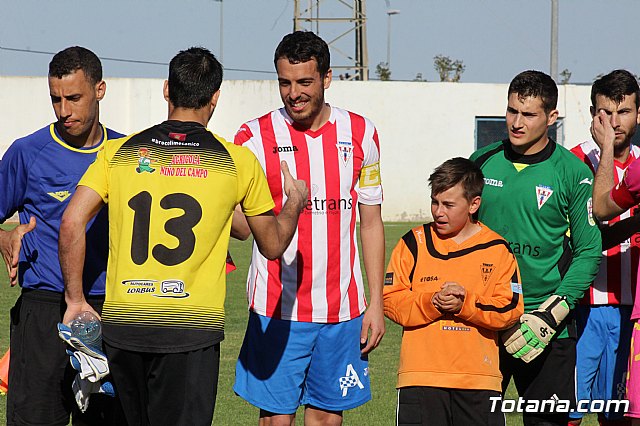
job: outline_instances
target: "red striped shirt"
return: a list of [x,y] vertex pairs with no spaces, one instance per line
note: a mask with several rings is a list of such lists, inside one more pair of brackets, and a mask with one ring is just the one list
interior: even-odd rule
[[379,177],[379,144],[376,129],[369,119],[332,106],[330,119],[320,129],[303,131],[294,128],[292,121],[284,109],[277,110],[243,125],[235,136],[235,143],[246,146],[255,154],[265,171],[278,214],[285,199],[280,170],[280,160],[286,160],[292,173],[296,178],[305,180],[309,188],[309,201],[300,217],[296,234],[282,257],[274,262],[262,257],[254,243],[247,288],[250,309],[259,314],[275,318],[309,322],[329,323],[349,320],[361,315],[366,305],[355,231],[357,203],[373,205],[382,203],[382,188]]
[[[637,278],[639,248],[638,239],[633,237],[603,252],[603,257],[598,274],[591,286],[583,301],[585,304],[598,305],[608,304],[617,305],[633,305],[634,296]],[[570,150],[591,168],[594,175],[600,160],[600,150],[594,141],[590,140],[579,144]],[[624,164],[614,159],[615,171],[614,177],[616,185],[622,180],[625,171],[631,162],[640,156],[640,148],[631,144],[630,155]],[[612,219],[606,223],[612,224],[629,217],[633,213],[629,210],[619,216]]]

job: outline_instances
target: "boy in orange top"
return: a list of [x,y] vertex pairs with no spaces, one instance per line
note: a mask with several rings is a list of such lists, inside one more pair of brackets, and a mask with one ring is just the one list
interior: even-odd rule
[[516,261],[507,241],[473,218],[480,205],[484,182],[481,170],[466,158],[454,158],[440,165],[430,177],[432,223],[414,228],[402,237],[392,253],[385,280],[384,295],[384,309],[386,317],[403,326],[403,331],[397,387],[399,391],[397,417],[397,425],[504,425],[504,414],[491,411],[492,402],[500,398],[502,376],[499,369],[498,332],[514,324],[524,312],[519,272]]

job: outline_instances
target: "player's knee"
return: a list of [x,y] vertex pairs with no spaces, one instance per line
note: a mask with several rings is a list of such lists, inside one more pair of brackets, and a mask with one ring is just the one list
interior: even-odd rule
[[291,426],[295,425],[295,414],[278,414],[269,412],[264,410],[260,410],[259,426]]
[[305,408],[305,415],[304,422],[305,426],[341,426],[343,417],[342,416],[342,411],[330,411],[324,410],[308,405]]

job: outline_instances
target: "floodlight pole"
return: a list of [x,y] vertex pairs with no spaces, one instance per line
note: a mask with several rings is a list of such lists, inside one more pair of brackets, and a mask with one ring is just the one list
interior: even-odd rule
[[218,58],[221,63],[223,63],[223,0],[213,0],[220,3],[219,34],[219,53]]
[[223,0],[220,0],[220,32],[219,41],[220,45],[219,49],[220,53],[220,61],[222,64],[224,60],[223,57],[223,3],[224,5]]
[[[343,76],[350,80],[368,80],[368,64],[366,22],[366,0],[334,0],[335,5],[342,7],[343,12],[349,13],[336,16],[320,16],[320,3],[325,0],[294,0],[294,10],[293,23],[294,31],[305,29],[319,31],[319,25],[321,21],[326,25],[323,29],[323,34],[332,53],[332,70],[337,74],[337,70],[355,70],[354,76],[347,73]],[[355,33],[355,48],[353,53],[344,50],[339,43],[345,36]],[[347,59],[347,63],[340,63],[333,58]],[[343,32],[337,25],[347,25]],[[305,10],[303,3],[309,4]],[[323,7],[323,11],[329,9]]]
[[558,0],[551,0],[551,36],[550,59],[550,74],[554,81],[558,82]]
[[395,15],[400,13],[400,10],[397,10],[393,9],[391,10],[387,10],[386,12],[388,16],[387,37],[387,58],[386,63],[389,70],[391,67],[390,58],[391,60],[391,15]]

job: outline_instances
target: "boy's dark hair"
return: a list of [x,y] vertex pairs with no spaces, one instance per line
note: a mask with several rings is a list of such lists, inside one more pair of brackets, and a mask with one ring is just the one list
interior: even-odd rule
[[519,99],[530,97],[536,97],[542,100],[544,110],[547,114],[556,109],[558,96],[558,90],[556,84],[550,76],[540,71],[529,70],[519,73],[511,82],[508,89],[508,95],[516,93]]
[[296,31],[285,36],[281,41],[277,47],[274,56],[274,64],[277,71],[277,61],[282,58],[286,58],[291,64],[295,64],[315,59],[317,63],[317,69],[322,78],[326,75],[330,67],[330,53],[327,43],[314,33],[309,31]]
[[223,72],[222,65],[208,49],[200,47],[193,47],[179,52],[170,62],[168,82],[169,99],[174,107],[182,108],[197,109],[204,107],[210,102],[213,96],[220,88],[222,82]]
[[478,196],[481,196],[484,184],[484,177],[482,171],[475,163],[468,159],[460,157],[456,157],[446,161],[435,169],[429,178],[429,183],[432,191],[432,195],[437,195],[455,186],[461,182],[465,198],[469,201]]
[[91,51],[85,48],[77,46],[73,46],[65,49],[55,54],[49,64],[48,77],[61,78],[81,69],[90,83],[94,85],[102,80],[102,67],[100,59]]
[[601,77],[594,82],[591,89],[591,104],[595,108],[597,95],[601,95],[619,104],[625,96],[635,94],[635,100],[636,108],[640,107],[640,89],[636,77],[627,70],[618,69],[613,71],[606,75]]

